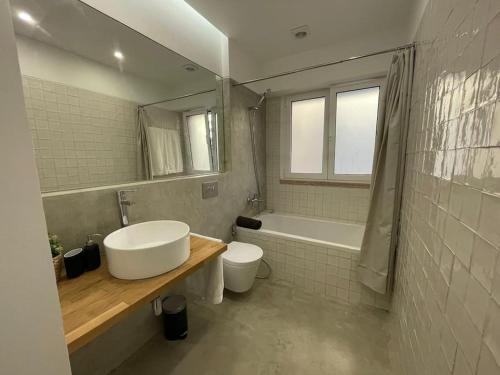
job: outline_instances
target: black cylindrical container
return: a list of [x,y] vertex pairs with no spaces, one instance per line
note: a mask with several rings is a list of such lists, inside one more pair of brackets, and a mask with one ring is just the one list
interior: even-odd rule
[[89,271],[97,269],[101,265],[101,261],[99,245],[93,241],[92,236],[101,235],[97,234],[89,234],[88,239],[86,244],[83,248],[85,263],[85,270]]
[[65,253],[63,257],[64,259],[64,263],[66,271],[66,274],[69,279],[77,277],[84,273],[85,268],[85,264],[83,250],[82,248],[78,248],[69,251]]
[[165,298],[162,303],[164,327],[164,335],[167,340],[182,340],[186,338],[188,333],[187,310],[187,305],[185,297],[181,295],[174,295]]
[[100,265],[101,263],[100,252],[98,244],[94,243],[91,245],[87,245],[84,247],[85,269],[85,270],[89,271],[97,269]]

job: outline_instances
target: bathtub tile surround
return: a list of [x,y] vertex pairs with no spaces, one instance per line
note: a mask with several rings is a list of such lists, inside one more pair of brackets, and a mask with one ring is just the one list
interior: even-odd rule
[[333,219],[358,223],[365,223],[368,211],[369,199],[369,188],[357,188],[334,186],[293,185],[280,183],[280,143],[281,109],[283,97],[273,97],[266,100],[267,150],[267,208],[280,212],[295,214],[299,215]]
[[[257,102],[259,96],[244,87],[231,88],[228,80],[224,81],[225,102],[225,127],[230,129],[225,136],[230,136],[230,171],[213,176],[201,177],[193,177],[142,184],[130,187],[138,190],[128,196],[136,203],[129,209],[131,223],[162,219],[173,219],[186,222],[194,232],[226,240],[231,239],[231,225],[238,215],[252,216],[258,213],[258,209],[253,209],[248,206],[246,200],[249,194],[256,191],[252,160],[247,108]],[[47,194],[43,200],[48,230],[59,235],[66,249],[81,246],[88,233],[98,233],[107,234],[120,227],[120,220],[116,197],[116,188],[104,188],[66,194]],[[130,355],[161,328],[151,320],[156,320],[150,313],[150,306],[129,317],[127,334],[115,332],[103,335],[71,356],[73,374],[105,374]],[[219,183],[219,197],[202,200],[201,183],[215,180]],[[263,121],[257,121],[258,147],[264,147],[265,135]],[[261,171],[265,174],[265,159],[259,159]],[[147,329],[147,334],[141,331]]]
[[42,191],[54,191],[136,181],[136,132],[137,104],[126,100],[50,81],[23,75],[23,88],[27,113],[31,131]]
[[[262,248],[264,252],[264,258],[272,268],[271,281],[278,283],[283,283],[295,289],[331,300],[355,305],[364,304],[388,310],[390,303],[388,297],[379,294],[364,286],[358,281],[357,272],[357,267],[359,260],[359,249],[363,227],[359,225],[346,225],[329,221],[319,221],[307,218],[270,214],[264,214],[259,217],[263,222],[263,229],[256,231],[238,227],[237,232],[238,241],[252,243]],[[263,274],[266,267],[261,267]]]
[[400,346],[406,374],[445,374],[491,375],[500,373],[500,270],[499,241],[500,203],[498,180],[499,145],[497,134],[500,124],[499,82],[500,78],[500,2],[496,0],[430,0],[420,25],[417,40],[417,57],[403,201],[394,309],[400,324]]

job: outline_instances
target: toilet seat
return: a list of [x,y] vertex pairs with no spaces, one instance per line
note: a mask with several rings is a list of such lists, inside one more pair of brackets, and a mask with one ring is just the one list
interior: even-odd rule
[[250,263],[255,262],[261,259],[263,255],[263,250],[259,247],[252,244],[233,241],[228,246],[228,250],[223,253],[222,256],[224,262],[235,266],[239,266]]

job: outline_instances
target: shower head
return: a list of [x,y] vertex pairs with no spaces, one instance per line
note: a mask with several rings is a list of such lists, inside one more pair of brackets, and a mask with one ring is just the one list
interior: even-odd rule
[[267,92],[266,92],[262,94],[257,104],[257,107],[259,107],[265,99],[266,97]]
[[249,107],[249,110],[259,110],[261,105],[265,99],[267,95],[269,95],[271,91],[270,89],[267,89],[261,96],[257,104],[257,105]]

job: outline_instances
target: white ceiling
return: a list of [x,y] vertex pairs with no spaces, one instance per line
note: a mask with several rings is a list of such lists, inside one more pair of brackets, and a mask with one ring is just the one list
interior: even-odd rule
[[[11,0],[14,24],[16,33],[32,38],[124,72],[145,79],[161,83],[182,93],[182,88],[186,88],[186,92],[199,91],[215,87],[215,75],[202,67],[196,72],[186,72],[182,66],[191,62],[187,59],[147,38],[137,32],[84,4],[77,0]],[[35,27],[24,23],[15,16],[20,9],[29,12],[38,23]],[[123,52],[125,59],[120,63],[113,55],[113,51],[117,49]]]
[[[405,40],[409,39],[416,9],[419,0],[227,0],[185,0],[194,8],[234,41],[248,54],[259,62],[264,62],[282,57],[337,44],[344,44],[350,40],[373,36],[377,34],[385,35],[389,33],[404,34]],[[310,25],[310,35],[302,40],[295,40],[289,30],[302,25]]]

